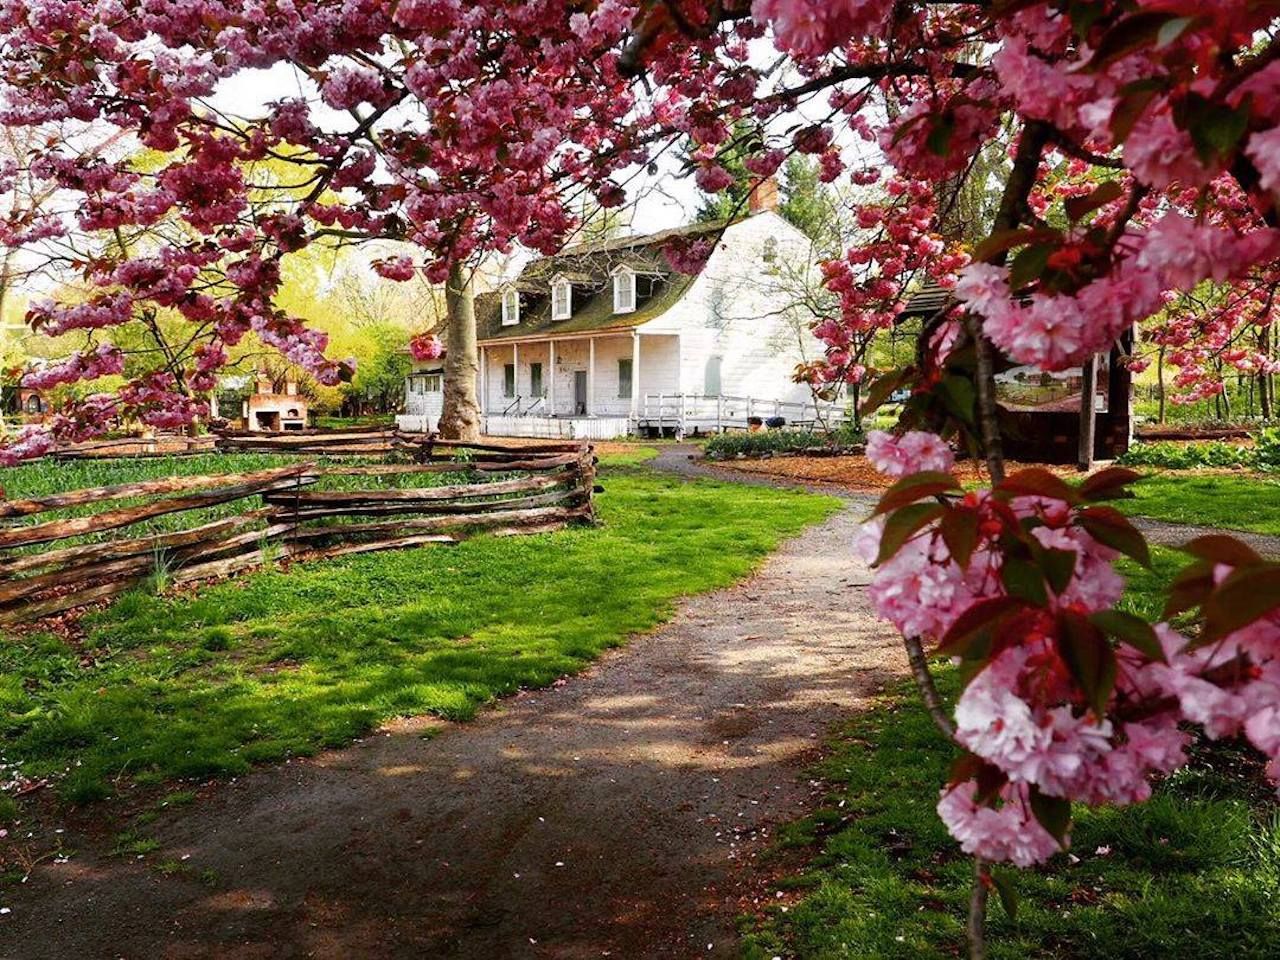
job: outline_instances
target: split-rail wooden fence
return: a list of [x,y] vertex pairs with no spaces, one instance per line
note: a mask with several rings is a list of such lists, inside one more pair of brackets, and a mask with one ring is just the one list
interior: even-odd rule
[[[520,448],[430,443],[415,448],[413,462],[324,465],[302,462],[250,473],[209,476],[181,476],[62,493],[35,499],[0,500],[0,624],[33,620],[116,596],[161,573],[168,585],[221,578],[275,560],[299,561],[429,544],[453,544],[478,532],[508,535],[539,533],[594,522],[595,459],[591,446],[573,444]],[[253,500],[243,511],[183,529],[139,533],[158,518]],[[445,484],[373,489],[323,489],[325,478],[383,478],[440,474]],[[86,507],[100,508],[80,515],[43,520],[40,515],[56,511],[79,512]]]

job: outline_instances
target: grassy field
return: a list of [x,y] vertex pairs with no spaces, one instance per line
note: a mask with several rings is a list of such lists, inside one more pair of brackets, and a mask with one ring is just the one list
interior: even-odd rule
[[[67,800],[86,801],[107,795],[122,778],[142,782],[236,774],[253,764],[343,744],[392,716],[427,713],[463,720],[495,697],[547,683],[581,668],[606,649],[666,619],[678,597],[726,585],[750,571],[780,540],[833,511],[836,501],[808,495],[706,482],[689,484],[645,470],[605,465],[599,502],[603,526],[530,537],[473,539],[458,546],[369,555],[258,573],[177,598],[137,592],[85,620],[86,637],[76,646],[47,633],[5,637],[0,646],[0,735],[4,757],[29,776],[54,776]],[[63,488],[101,481],[88,464],[62,482]],[[184,472],[200,469],[193,461],[178,461]],[[636,462],[648,452],[618,459]]]
[[1178,523],[1214,526],[1280,536],[1280,477],[1254,474],[1210,474],[1179,472],[1154,473],[1132,487],[1136,499],[1117,502],[1117,506],[1130,515],[1148,517]]
[[[1261,781],[1261,764],[1246,747],[1217,744],[1198,750],[1192,765],[1164,783],[1151,803],[1139,807],[1078,812],[1071,859],[1061,855],[1047,869],[1017,872],[1014,879],[1021,899],[1017,920],[1010,920],[993,897],[989,928],[992,960],[1148,960],[1152,958],[1261,960],[1275,956],[1280,927],[1280,826],[1273,792]],[[817,851],[811,866],[786,884],[792,895],[776,904],[762,922],[748,922],[747,959],[762,960],[782,956],[799,960],[846,960],[850,958],[952,958],[963,954],[964,924],[972,867],[947,834],[933,808],[954,752],[939,737],[911,690],[903,689],[851,723],[839,736],[820,772],[835,786],[828,807],[785,833],[784,846]],[[1157,551],[1157,574],[1132,578],[1126,606],[1149,616],[1160,606],[1154,584],[1183,561],[1168,551]],[[943,679],[947,694],[955,694],[954,676]]]

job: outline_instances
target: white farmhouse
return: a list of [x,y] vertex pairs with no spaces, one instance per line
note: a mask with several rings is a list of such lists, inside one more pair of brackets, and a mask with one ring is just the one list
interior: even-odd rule
[[[477,297],[481,400],[486,434],[502,436],[608,439],[638,433],[710,431],[780,417],[793,424],[831,416],[831,408],[815,406],[808,387],[793,380],[797,365],[821,355],[801,308],[803,283],[809,280],[812,258],[810,240],[776,212],[776,186],[763,202],[753,196],[752,215],[732,223],[707,223],[644,236],[625,237],[573,247],[556,256],[532,261],[512,283]],[[408,381],[402,429],[431,430],[436,426],[442,395],[442,360],[417,365]],[[675,270],[664,253],[673,245],[702,241],[715,241],[714,251],[696,275]]]

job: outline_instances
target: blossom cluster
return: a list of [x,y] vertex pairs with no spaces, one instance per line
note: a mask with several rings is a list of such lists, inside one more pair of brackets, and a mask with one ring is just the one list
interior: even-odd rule
[[[856,547],[877,568],[869,592],[875,610],[905,635],[924,638],[965,662],[973,675],[954,705],[955,739],[983,776],[962,776],[944,790],[937,809],[966,852],[1023,866],[1045,861],[1070,841],[1040,822],[1038,803],[1133,805],[1150,797],[1152,780],[1186,764],[1190,723],[1212,738],[1244,734],[1271,759],[1270,774],[1280,781],[1280,608],[1223,624],[1211,644],[1194,642],[1163,623],[1152,629],[1114,610],[1125,583],[1115,569],[1117,535],[1131,530],[1120,516],[1090,499],[1090,488],[1074,489],[1042,472],[1028,471],[986,490],[960,494],[958,484],[941,484],[945,503],[903,507],[907,514],[888,512],[865,525]],[[872,435],[867,456],[890,476],[938,476],[951,462],[939,437],[912,431],[899,437]],[[1241,545],[1227,546],[1212,538],[1198,547],[1208,592],[1257,577],[1259,585],[1274,581],[1277,569]],[[1133,478],[1122,471],[1092,482],[1099,495]],[[904,521],[915,525],[907,537],[888,538]],[[1083,663],[1103,664],[1095,673]]]

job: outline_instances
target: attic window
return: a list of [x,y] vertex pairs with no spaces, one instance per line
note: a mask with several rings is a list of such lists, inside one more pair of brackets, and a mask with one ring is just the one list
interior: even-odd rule
[[518,325],[520,318],[520,300],[518,290],[514,287],[508,287],[502,294],[502,326]]
[[552,321],[570,320],[572,314],[572,284],[569,280],[559,279],[552,282]]
[[615,314],[624,314],[634,312],[636,308],[636,275],[634,271],[623,266],[613,273],[613,297]]

